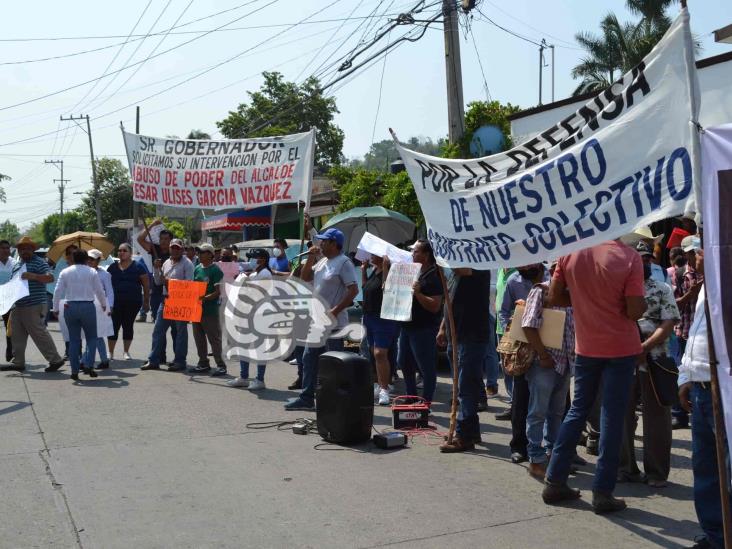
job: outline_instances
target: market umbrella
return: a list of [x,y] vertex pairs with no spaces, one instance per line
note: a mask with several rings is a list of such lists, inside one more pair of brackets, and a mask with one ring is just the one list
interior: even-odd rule
[[52,261],[57,262],[64,254],[67,247],[72,244],[84,250],[98,249],[103,253],[104,257],[108,256],[114,249],[114,244],[109,241],[105,236],[94,232],[85,232],[80,231],[60,236],[55,240],[49,249],[47,255]]
[[385,208],[381,206],[357,207],[332,217],[322,228],[322,230],[334,227],[342,231],[345,237],[344,252],[354,252],[364,233],[368,232],[392,244],[397,244],[414,239],[415,223],[403,214]]

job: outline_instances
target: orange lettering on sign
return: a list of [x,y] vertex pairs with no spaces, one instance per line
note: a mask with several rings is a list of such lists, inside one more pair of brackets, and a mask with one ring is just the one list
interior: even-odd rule
[[206,282],[201,282],[174,280],[170,280],[168,284],[168,295],[165,300],[163,314],[163,318],[169,320],[188,322],[200,322],[202,314],[202,307],[200,299],[206,293]]

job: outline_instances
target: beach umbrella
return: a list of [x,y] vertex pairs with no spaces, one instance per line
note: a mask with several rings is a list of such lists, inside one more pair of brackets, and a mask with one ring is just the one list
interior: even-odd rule
[[403,214],[387,209],[381,206],[374,206],[370,207],[357,207],[332,217],[321,229],[336,228],[342,231],[345,237],[344,252],[355,251],[364,233],[368,232],[392,244],[397,244],[414,239],[415,223]]
[[93,249],[97,249],[101,251],[104,257],[107,257],[113,250],[115,246],[105,236],[98,233],[78,231],[73,233],[59,236],[53,243],[46,254],[52,261],[57,262],[64,254],[67,247],[71,245],[75,245],[79,248],[87,251]]

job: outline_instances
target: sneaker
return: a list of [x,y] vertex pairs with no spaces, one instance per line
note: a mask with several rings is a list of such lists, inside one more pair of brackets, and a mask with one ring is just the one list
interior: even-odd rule
[[374,399],[377,399],[379,396],[380,391],[380,387],[378,383],[374,383],[373,390],[374,388]]
[[157,364],[153,364],[148,361],[143,365],[140,369],[144,371],[151,370],[160,370],[160,366]]
[[298,365],[298,363],[297,359],[293,359],[289,361],[290,366],[291,365],[296,365],[294,366]]
[[289,402],[284,405],[285,410],[292,411],[315,411],[314,403],[303,400],[300,396],[294,400]]
[[174,372],[183,371],[187,370],[186,369],[185,365],[177,365],[173,363],[169,363],[167,371]]
[[[0,371],[6,372],[8,371],[12,371],[21,372],[25,370],[25,366],[24,365],[18,366],[11,364],[7,365],[0,366]],[[58,369],[57,367],[56,370],[49,370],[50,366],[44,370],[48,372],[52,371],[56,371]]]
[[110,365],[109,361],[102,361],[104,362],[100,362],[96,367],[98,369],[109,369]]
[[248,389],[251,391],[261,390],[266,389],[266,386],[264,381],[255,378],[249,382]]
[[298,377],[292,384],[288,386],[288,390],[298,390],[302,389],[302,378]]
[[211,372],[211,376],[213,377],[224,376],[227,374],[227,368],[224,366],[220,366]]
[[132,360],[132,358],[128,352],[124,352],[123,355],[123,360],[128,361]]
[[200,365],[195,367],[188,370],[189,372],[199,374],[209,373],[211,371],[211,367],[208,365]]
[[390,403],[390,399],[388,390],[384,389],[380,389],[379,391],[378,398],[378,404],[381,406],[388,406]]
[[[46,369],[45,367],[45,372],[54,372],[59,370],[64,364],[64,360],[62,359],[63,360],[56,362],[48,364],[50,365]],[[18,370],[21,371],[23,370]]]
[[248,387],[250,383],[248,379],[238,377],[234,379],[227,382],[227,386],[232,387]]

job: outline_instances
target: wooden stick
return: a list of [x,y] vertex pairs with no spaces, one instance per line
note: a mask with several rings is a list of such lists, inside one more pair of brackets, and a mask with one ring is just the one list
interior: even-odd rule
[[451,361],[453,373],[452,395],[450,419],[447,443],[452,444],[456,427],[456,423],[458,400],[458,383],[459,379],[458,354],[458,346],[453,311],[452,302],[450,297],[446,279],[442,269],[439,265],[437,269],[442,284],[445,302],[445,312],[446,310],[450,334],[451,356]]
[[156,260],[158,259],[156,248],[154,243],[150,234],[150,231],[147,224],[145,220],[144,211],[141,217],[142,222],[147,235],[151,245],[151,248],[153,259]]
[[724,423],[721,396],[717,368],[718,363],[714,343],[706,283],[704,287],[705,297],[705,314],[706,318],[711,382],[712,403],[715,434],[715,441],[723,524],[724,545],[726,549],[732,548],[732,526],[729,501],[730,497],[727,463],[727,449],[725,445],[725,437],[719,435],[726,432]]

